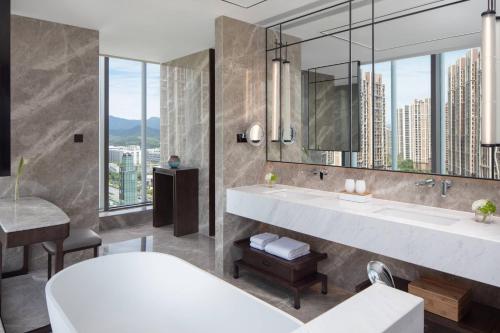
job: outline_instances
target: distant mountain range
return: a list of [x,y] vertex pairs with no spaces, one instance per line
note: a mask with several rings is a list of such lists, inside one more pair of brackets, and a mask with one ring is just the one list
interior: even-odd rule
[[[119,146],[136,145],[140,145],[141,139],[141,120],[134,120],[111,116],[109,118],[109,141],[110,145]],[[159,148],[160,132],[160,117],[152,117],[147,119],[147,148]]]

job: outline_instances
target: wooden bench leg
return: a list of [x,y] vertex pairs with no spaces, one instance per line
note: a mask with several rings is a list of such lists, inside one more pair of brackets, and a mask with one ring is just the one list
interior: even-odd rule
[[235,261],[233,271],[233,278],[238,279],[239,277],[239,267],[237,263]]
[[98,246],[97,246],[93,248],[93,252],[94,258],[98,257]]
[[296,309],[300,309],[300,294],[298,290],[294,290],[293,293],[294,291],[294,308]]
[[48,254],[48,258],[47,260],[48,264],[47,271],[48,277],[48,281],[51,277],[52,273],[52,255],[50,254]]
[[322,282],[321,293],[325,295],[328,293],[328,279],[326,275],[325,275],[322,280]]

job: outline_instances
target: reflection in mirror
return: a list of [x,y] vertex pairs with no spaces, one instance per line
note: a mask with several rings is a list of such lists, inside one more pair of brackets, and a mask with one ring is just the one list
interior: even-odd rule
[[250,126],[246,132],[246,134],[247,142],[254,146],[259,146],[261,145],[265,135],[264,130],[260,124],[256,123],[255,123]]
[[[338,2],[326,10],[287,21],[268,29],[268,120],[270,125],[271,63],[275,52],[279,60],[279,113],[279,140],[268,141],[268,156],[269,160],[388,170],[499,179],[498,164],[500,160],[500,149],[481,146],[481,51],[480,46],[481,14],[485,9],[485,3],[474,1],[379,0],[373,1],[361,0],[354,2]],[[289,128],[296,129],[296,141],[289,145]],[[277,38],[279,48],[273,49],[271,45]]]

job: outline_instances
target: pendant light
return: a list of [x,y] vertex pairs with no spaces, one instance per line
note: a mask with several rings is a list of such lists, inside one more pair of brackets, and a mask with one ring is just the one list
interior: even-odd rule
[[[500,17],[496,17],[496,43],[495,47],[496,51],[495,53],[496,61],[495,66],[496,64],[496,95],[497,99],[500,98]],[[496,140],[495,142],[497,146],[500,146],[500,102],[497,100],[496,107]]]
[[272,61],[272,103],[271,136],[271,141],[275,142],[279,141],[279,132],[280,110],[280,72],[281,60],[277,54],[278,43],[279,42],[275,41],[276,48],[275,49],[275,57]]
[[490,147],[496,145],[497,141],[496,124],[496,62],[495,58],[496,46],[496,23],[495,0],[488,0],[488,10],[482,13],[481,60],[481,146]]
[[283,119],[282,128],[283,128],[282,135],[282,142],[286,144],[292,143],[291,115],[291,85],[290,62],[288,59],[287,48],[287,44],[285,47],[285,59],[283,62],[283,83],[282,116],[282,121]]

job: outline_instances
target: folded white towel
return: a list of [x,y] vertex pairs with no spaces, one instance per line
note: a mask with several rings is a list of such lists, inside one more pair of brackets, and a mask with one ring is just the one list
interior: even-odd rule
[[250,238],[251,243],[253,243],[262,247],[264,247],[269,243],[278,239],[279,237],[278,235],[265,232],[267,233],[263,233],[255,235]]
[[265,246],[260,245],[252,242],[250,242],[250,247],[261,250],[265,250]]
[[286,237],[283,237],[270,243],[265,246],[265,251],[269,253],[277,256],[287,260],[292,260],[307,254],[310,253],[310,248],[309,244],[294,240]]

